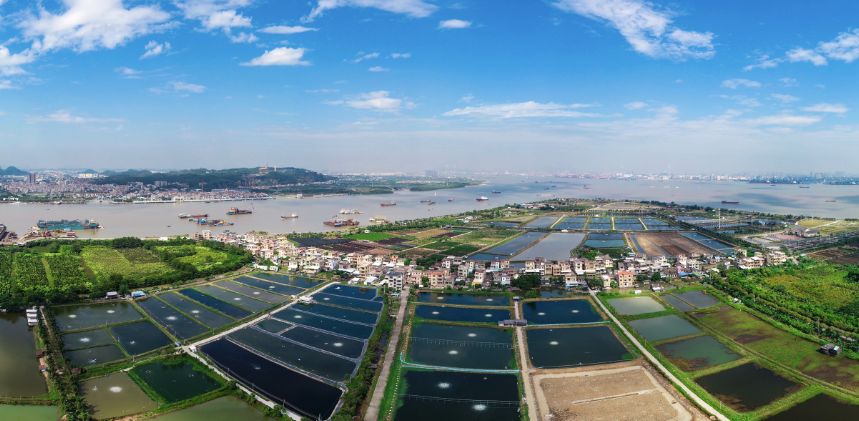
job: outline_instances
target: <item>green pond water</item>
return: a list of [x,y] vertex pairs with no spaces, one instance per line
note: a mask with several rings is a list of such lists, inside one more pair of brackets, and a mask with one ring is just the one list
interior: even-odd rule
[[64,351],[63,356],[75,367],[83,367],[102,364],[123,359],[127,356],[114,344],[70,351]]
[[0,314],[0,396],[11,397],[29,397],[42,395],[47,392],[47,387],[43,376],[39,371],[38,361],[35,354],[35,339],[24,315],[10,314]]
[[158,361],[135,367],[132,372],[143,380],[148,386],[169,403],[181,401],[215,390],[221,387],[220,383],[203,371],[196,369],[194,364],[186,360],[177,361]]
[[514,351],[512,347],[512,334],[510,330],[504,330],[495,328],[456,326],[423,323],[414,325],[411,335],[408,353],[409,360],[419,364],[449,367],[479,369],[503,369],[510,368],[514,357]]
[[104,304],[56,307],[52,309],[57,327],[61,331],[80,330],[121,323],[140,319],[143,317],[130,303],[122,301]]
[[695,309],[695,307],[676,297],[670,294],[666,294],[661,296],[662,301],[663,300],[676,309],[683,312],[687,312]]
[[557,368],[613,362],[632,359],[632,355],[617,338],[608,326],[594,326],[592,327],[537,329],[528,329],[526,332],[529,356],[533,365],[539,368]]
[[93,407],[93,418],[98,419],[105,419],[142,413],[155,409],[158,405],[147,396],[143,390],[124,372],[119,372],[103,377],[86,380],[81,383],[81,389],[87,402]]
[[702,291],[694,290],[696,291],[690,291],[679,293],[674,294],[679,298],[698,308],[702,308],[712,306],[718,303],[718,300],[710,295]]
[[54,421],[58,419],[58,412],[56,407],[50,406],[11,405],[0,405],[0,420],[31,421]]
[[615,309],[618,314],[625,315],[635,315],[658,312],[665,310],[665,308],[655,300],[653,298],[646,296],[642,296],[638,297],[633,297],[609,299],[608,302]]
[[257,410],[238,398],[230,396],[226,396],[198,405],[185,409],[163,415],[155,418],[158,421],[261,421],[270,419]]
[[700,330],[687,321],[675,315],[668,315],[652,318],[633,320],[629,322],[629,325],[645,338],[649,341],[654,342],[677,337],[692,335],[700,332]]
[[64,350],[74,350],[116,344],[113,338],[106,329],[97,329],[88,331],[66,334],[61,336]]
[[706,335],[658,345],[656,348],[671,360],[677,366],[686,371],[692,371],[726,363],[740,358],[740,355],[731,350],[726,346],[710,336]]
[[170,344],[171,342],[167,336],[148,320],[111,328],[111,332],[119,344],[128,354],[135,355],[139,355]]
[[718,399],[735,410],[742,412],[748,412],[768,404],[803,387],[765,368],[752,363],[748,363],[698,378],[696,382]]
[[820,419],[841,420],[855,420],[859,419],[859,405],[842,402],[828,395],[823,394],[819,394],[808,400],[794,406],[765,420],[770,421],[800,421]]

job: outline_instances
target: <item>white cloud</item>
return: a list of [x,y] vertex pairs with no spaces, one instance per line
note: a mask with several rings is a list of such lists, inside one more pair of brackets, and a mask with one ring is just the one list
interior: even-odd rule
[[439,22],[438,29],[464,29],[472,27],[472,22],[466,20],[456,19],[450,19],[448,20],[444,20]]
[[119,67],[114,70],[123,77],[127,79],[139,79],[141,75],[140,71],[127,67]]
[[724,80],[721,84],[722,87],[730,89],[747,88],[759,88],[763,85],[759,82],[747,79],[739,78]]
[[393,59],[410,59],[413,55],[409,52],[395,52],[390,54],[390,58]]
[[169,18],[169,14],[163,11],[157,6],[138,6],[130,8],[125,7],[122,0],[63,0],[66,10],[60,14],[53,14],[44,9],[40,10],[38,17],[32,17],[24,20],[20,25],[26,38],[33,41],[32,48],[36,51],[46,51],[64,48],[71,48],[80,52],[94,50],[100,48],[112,49],[130,40],[159,30]]
[[318,28],[315,28],[303,26],[297,26],[277,25],[260,29],[259,32],[270,34],[283,35],[289,35],[303,33],[307,32],[318,31]]
[[370,110],[385,112],[396,112],[403,108],[413,108],[414,104],[405,100],[391,97],[389,91],[376,91],[365,93],[353,98],[329,102],[333,105],[344,105],[355,109]]
[[784,77],[779,79],[779,80],[784,87],[795,87],[799,86],[799,83],[797,79],[788,77]]
[[369,53],[359,52],[354,59],[351,60],[352,63],[359,63],[368,60],[376,59],[380,57],[380,53],[378,52],[371,52]]
[[809,112],[820,113],[825,113],[842,114],[846,113],[848,109],[845,105],[841,104],[822,103],[818,103],[807,107],[803,107],[803,111]]
[[541,103],[533,101],[528,101],[516,103],[507,103],[465,107],[461,108],[457,108],[444,113],[445,116],[483,117],[502,119],[519,118],[550,118],[563,117],[570,118],[593,117],[597,114],[585,113],[577,110],[591,106],[586,104],[573,104]]
[[827,59],[816,51],[802,48],[796,48],[786,52],[787,59],[791,62],[809,62],[816,66],[822,66],[828,64]]
[[170,87],[175,91],[185,93],[201,94],[205,92],[207,88],[202,85],[184,82],[178,81],[174,81],[170,83]]
[[757,69],[765,69],[774,68],[778,66],[781,60],[772,58],[768,55],[760,55],[754,64],[747,65],[742,69],[745,71],[749,71]]
[[73,114],[66,110],[59,110],[44,116],[35,117],[30,119],[31,122],[43,122],[67,124],[76,124],[103,123],[121,122],[124,120],[112,118],[100,118],[86,117]]
[[155,57],[165,53],[172,48],[171,44],[168,42],[160,43],[153,40],[147,43],[144,48],[144,52],[140,58],[145,59]]
[[640,110],[648,107],[648,103],[643,101],[633,101],[635,102],[631,102],[624,105],[625,108],[631,110]]
[[369,68],[368,71],[376,73],[384,72],[388,72],[390,69],[380,66],[373,66]]
[[7,47],[0,45],[0,76],[8,76],[22,74],[25,72],[21,67],[23,65],[28,64],[34,61],[35,57],[29,50],[21,53],[11,53]]
[[7,90],[16,89],[16,86],[9,80],[0,80],[0,90]]
[[186,19],[195,20],[200,22],[204,31],[221,30],[233,43],[251,43],[257,40],[255,35],[245,32],[240,32],[234,35],[233,30],[239,28],[251,28],[253,19],[242,14],[238,9],[252,4],[253,0],[176,0],[176,5],[183,13]]
[[692,59],[709,59],[715,55],[712,32],[699,32],[683,30],[674,26],[672,12],[654,9],[652,4],[643,0],[558,0],[553,4],[561,10],[578,14],[591,19],[605,22],[619,31],[635,51],[653,58],[667,58],[677,60]]
[[799,98],[795,96],[787,94],[783,94],[775,93],[771,95],[771,98],[775,99],[775,100],[785,104],[788,103],[796,102]]
[[744,121],[748,124],[754,126],[808,126],[820,122],[822,118],[815,116],[811,116],[787,114],[779,114],[751,119]]
[[302,60],[305,52],[305,48],[299,48],[280,47],[265,51],[262,55],[242,64],[245,66],[288,66],[309,65],[309,62]]
[[305,20],[312,20],[322,15],[327,11],[343,7],[350,7],[373,8],[394,13],[401,14],[417,18],[427,17],[435,11],[438,7],[423,0],[318,0],[316,6]]
[[254,34],[247,32],[240,32],[234,35],[230,33],[227,34],[231,42],[236,43],[252,43],[257,41],[258,39]]

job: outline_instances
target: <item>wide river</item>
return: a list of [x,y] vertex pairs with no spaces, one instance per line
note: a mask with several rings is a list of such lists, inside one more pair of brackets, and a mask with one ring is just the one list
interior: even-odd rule
[[[357,209],[362,214],[342,216],[357,219],[365,226],[369,218],[382,217],[391,220],[411,219],[457,213],[472,210],[560,197],[651,200],[787,214],[842,218],[859,218],[859,186],[813,185],[805,189],[795,185],[771,185],[728,182],[586,180],[551,178],[493,178],[484,185],[432,192],[401,192],[385,195],[330,196],[305,198],[282,197],[265,201],[161,204],[118,204],[92,203],[79,205],[27,204],[0,204],[0,223],[23,235],[41,219],[94,219],[103,225],[103,229],[81,233],[81,237],[108,238],[123,236],[157,237],[192,233],[206,228],[178,218],[179,213],[198,214],[207,213],[212,218],[228,220],[236,225],[209,229],[216,232],[226,229],[241,233],[256,230],[279,233],[321,231],[329,229],[322,222],[336,216],[341,209]],[[226,216],[227,209],[233,206],[254,210],[252,215]],[[299,214],[297,219],[282,220],[281,215]],[[740,201],[739,205],[722,205],[721,200]],[[398,205],[390,207],[379,206],[384,201],[394,201]],[[485,195],[491,200],[480,202],[474,199]],[[427,205],[421,200],[434,200],[436,205]]]

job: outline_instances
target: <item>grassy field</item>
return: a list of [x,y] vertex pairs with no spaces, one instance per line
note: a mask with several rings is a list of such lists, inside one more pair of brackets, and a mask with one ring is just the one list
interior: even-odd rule
[[722,306],[714,309],[697,312],[692,315],[703,325],[755,352],[773,360],[780,364],[822,381],[842,387],[855,393],[859,393],[859,362],[843,357],[830,357],[817,352],[819,345],[780,329],[746,312],[735,309],[729,306]]
[[106,247],[96,246],[90,246],[84,248],[81,252],[81,257],[84,263],[90,270],[97,279],[105,279],[115,274],[124,276],[145,277],[161,275],[172,270],[169,266],[159,260],[151,263],[136,263],[130,260],[126,256],[127,253],[123,253],[118,250]]
[[750,275],[750,282],[754,284],[763,285],[777,292],[786,292],[789,296],[797,298],[801,301],[813,303],[834,311],[859,300],[859,284],[849,282],[846,278],[848,272],[845,267],[821,262],[808,262],[799,267],[794,267],[771,269]]
[[350,234],[343,237],[355,240],[378,241],[394,238],[395,236],[391,234],[383,232],[366,232],[368,233],[361,232],[363,233],[358,233]]
[[859,221],[832,220],[824,219],[809,218],[798,221],[800,225],[807,228],[817,229],[824,235],[855,231],[859,231]]
[[222,251],[214,250],[208,247],[196,245],[182,245],[178,246],[166,246],[156,247],[157,252],[165,252],[168,256],[175,257],[179,262],[192,265],[198,271],[203,271],[216,270],[218,267],[227,266],[233,263],[234,256]]

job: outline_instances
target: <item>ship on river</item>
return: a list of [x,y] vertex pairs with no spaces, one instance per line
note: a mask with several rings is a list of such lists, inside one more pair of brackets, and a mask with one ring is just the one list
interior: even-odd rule
[[335,219],[328,220],[323,222],[324,225],[337,228],[344,227],[358,226],[361,223],[352,219],[348,219],[342,220],[344,219],[333,218]]
[[50,231],[71,231],[92,230],[96,230],[103,227],[97,222],[91,219],[83,220],[69,220],[63,219],[61,220],[39,220],[37,224],[38,229]]
[[254,212],[251,210],[241,209],[234,207],[232,208],[231,208],[227,211],[227,215],[242,215],[251,214]]

